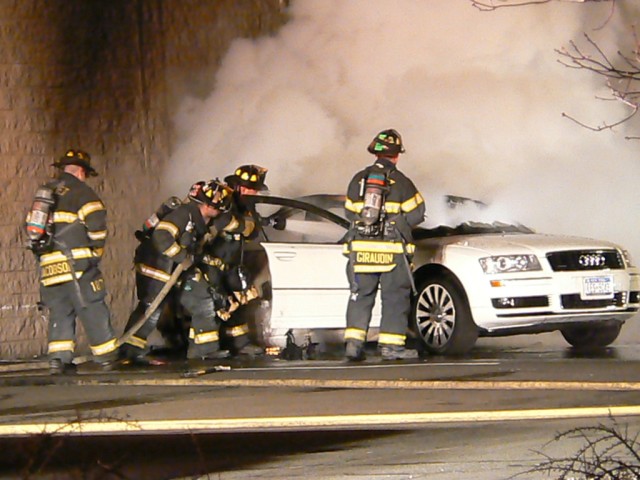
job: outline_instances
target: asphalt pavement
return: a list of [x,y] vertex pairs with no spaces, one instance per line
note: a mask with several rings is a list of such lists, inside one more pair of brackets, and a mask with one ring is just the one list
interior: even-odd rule
[[72,468],[94,471],[111,464],[113,478],[224,478],[438,478],[505,478],[535,464],[534,451],[550,441],[558,430],[620,419],[634,429],[640,416],[640,354],[634,342],[620,343],[599,352],[575,352],[551,337],[540,336],[521,341],[482,339],[472,354],[464,358],[428,357],[396,362],[384,362],[372,352],[363,364],[351,364],[331,355],[311,360],[288,361],[272,357],[225,362],[223,370],[214,362],[190,362],[174,359],[162,367],[128,367],[104,373],[91,364],[82,364],[75,375],[50,377],[39,361],[0,364],[1,470],[4,478],[21,478],[37,463],[26,458],[38,456],[38,445],[62,445],[46,460],[44,471],[70,474]]

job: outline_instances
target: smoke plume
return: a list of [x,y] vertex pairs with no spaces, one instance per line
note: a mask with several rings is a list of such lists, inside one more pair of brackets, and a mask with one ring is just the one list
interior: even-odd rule
[[597,134],[562,117],[563,111],[593,126],[626,114],[620,103],[596,100],[596,96],[607,94],[600,77],[561,65],[554,50],[574,40],[581,43],[585,32],[613,53],[628,36],[631,10],[637,19],[637,9],[626,0],[607,22],[611,6],[605,3],[551,3],[543,6],[502,9],[490,13],[477,11],[467,0],[322,0],[293,0],[290,7],[291,21],[273,37],[235,41],[218,71],[214,90],[206,100],[186,99],[175,118],[179,141],[164,184],[169,193],[185,192],[194,180],[229,175],[238,164],[253,163],[269,168],[268,183],[272,194],[293,196],[320,192],[343,193],[352,174],[373,161],[365,147],[380,129],[395,128],[402,134],[407,152],[401,157],[399,168],[412,178],[427,200],[427,213],[436,221],[443,210],[437,205],[444,193],[476,198],[492,205],[505,218],[515,218],[537,230],[603,238],[623,243],[640,260],[640,236],[636,235],[640,163],[637,158],[639,143],[624,139],[628,126]]

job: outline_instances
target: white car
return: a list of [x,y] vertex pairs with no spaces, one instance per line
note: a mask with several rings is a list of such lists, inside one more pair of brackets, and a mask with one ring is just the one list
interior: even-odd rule
[[[578,348],[604,347],[616,339],[624,322],[636,315],[640,306],[640,278],[626,251],[615,243],[576,237],[538,234],[519,224],[464,222],[453,227],[416,228],[414,232],[416,248],[413,275],[416,290],[407,329],[422,341],[426,350],[436,354],[464,354],[473,348],[478,336],[501,336],[559,330],[568,343]],[[342,239],[349,225],[342,215],[342,196],[316,195],[297,200],[266,196],[255,196],[256,210],[272,224],[265,226],[259,241],[247,243],[246,259],[262,288],[263,299],[248,309],[258,337],[266,346],[283,347],[289,331],[299,339],[309,334],[316,342],[326,336],[340,339],[344,328],[349,289],[346,273],[346,259],[342,254]],[[380,302],[378,297],[369,335],[375,341],[380,318]],[[451,209],[465,203],[467,198],[448,196],[445,200]]]

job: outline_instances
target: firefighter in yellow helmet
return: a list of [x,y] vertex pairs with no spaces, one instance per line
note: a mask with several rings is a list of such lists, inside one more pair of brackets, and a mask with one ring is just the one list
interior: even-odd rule
[[106,292],[104,280],[99,265],[107,237],[106,208],[96,193],[85,182],[87,177],[97,175],[88,153],[77,149],[70,149],[52,165],[60,171],[56,179],[38,190],[50,202],[47,214],[32,210],[27,219],[27,229],[33,250],[39,262],[41,300],[49,310],[48,352],[50,373],[55,375],[74,372],[75,368],[72,362],[76,343],[76,317],[80,319],[87,335],[94,361],[100,364],[103,369],[111,370],[117,357],[116,339],[111,323],[109,310],[105,302]]
[[400,134],[396,130],[388,129],[377,134],[369,145],[367,150],[376,157],[373,164],[355,174],[348,186],[345,204],[346,214],[352,223],[343,252],[349,257],[347,272],[351,291],[347,309],[347,327],[345,331],[345,354],[348,360],[360,361],[365,359],[364,348],[378,287],[381,291],[382,316],[378,341],[378,347],[384,361],[406,358],[405,342],[410,306],[411,283],[410,260],[414,250],[411,228],[423,221],[425,210],[424,200],[412,182],[397,169],[399,155],[405,151]]
[[233,200],[226,224],[205,247],[206,259],[210,266],[207,275],[215,292],[225,292],[226,305],[218,311],[218,315],[224,320],[221,325],[221,340],[230,350],[233,355],[250,357],[264,354],[264,350],[251,341],[249,325],[243,316],[241,307],[258,297],[258,290],[253,284],[250,272],[244,263],[244,254],[245,242],[255,239],[258,235],[260,218],[246,195],[254,195],[269,188],[265,184],[267,169],[257,165],[245,165],[237,167],[233,174],[225,177],[225,181],[233,190]]

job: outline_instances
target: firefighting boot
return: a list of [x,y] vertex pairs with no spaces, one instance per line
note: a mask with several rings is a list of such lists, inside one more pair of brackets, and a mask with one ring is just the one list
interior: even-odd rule
[[365,360],[364,343],[353,340],[347,340],[345,347],[345,356],[348,361],[356,362],[360,362]]
[[404,346],[390,345],[380,345],[379,347],[382,359],[388,361],[398,360],[413,359],[417,359],[417,352],[413,350],[407,350]]
[[55,358],[49,361],[49,371],[50,375],[58,375],[71,374],[76,373],[77,370],[75,364],[71,363],[65,363],[60,359]]
[[187,353],[187,358],[192,360],[196,359],[207,360],[217,360],[229,358],[231,354],[229,350],[221,349],[218,342],[210,342],[206,344],[198,345],[192,343],[189,347]]
[[255,357],[264,355],[265,351],[262,347],[255,345],[251,343],[247,343],[247,344],[240,348],[235,351],[235,356]]

